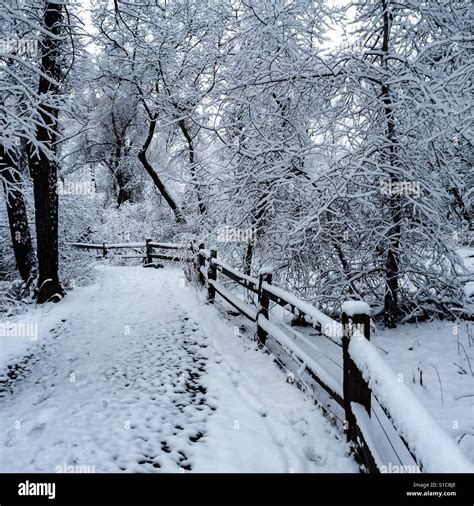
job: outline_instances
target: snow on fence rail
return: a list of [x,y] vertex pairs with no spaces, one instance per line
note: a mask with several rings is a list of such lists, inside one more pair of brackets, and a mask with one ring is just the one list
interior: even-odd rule
[[[352,445],[357,461],[369,472],[383,472],[388,469],[404,472],[474,472],[474,467],[462,453],[455,443],[442,429],[406,385],[401,383],[370,342],[370,307],[362,301],[348,301],[342,306],[341,322],[337,322],[293,294],[272,284],[272,273],[267,270],[261,271],[258,278],[243,274],[217,259],[217,250],[206,250],[202,244],[197,247],[191,245],[198,278],[202,286],[207,286],[209,303],[213,303],[217,293],[246,317],[257,324],[257,336],[260,346],[268,348],[267,340],[277,343],[283,351],[298,361],[298,372],[303,371],[317,383],[345,412],[344,426],[348,440]],[[318,359],[304,350],[276,324],[270,321],[269,307],[271,301],[299,317],[303,317],[323,336],[342,348],[343,384],[320,364]],[[258,296],[258,310],[251,306],[217,280],[218,272]]]
[[150,241],[149,240],[148,245],[154,248],[167,249],[173,249],[182,250],[189,249],[187,248],[189,247],[184,244],[178,243],[163,243]]
[[261,289],[266,293],[267,297],[279,305],[293,313],[298,317],[302,316],[313,325],[314,328],[337,344],[341,346],[342,330],[342,325],[318,310],[313,306],[307,302],[302,300],[289,292],[270,284],[264,282]]
[[99,244],[79,243],[74,243],[70,243],[71,246],[88,249],[103,249],[104,245],[108,249],[125,249],[129,248],[129,249],[145,247],[146,243],[145,242],[141,243],[103,243]]

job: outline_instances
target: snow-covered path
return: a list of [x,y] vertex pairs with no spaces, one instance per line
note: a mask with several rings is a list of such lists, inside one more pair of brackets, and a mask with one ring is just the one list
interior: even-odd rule
[[58,321],[47,337],[41,336],[25,369],[0,400],[0,471],[57,472],[68,466],[88,466],[81,469],[99,472],[357,472],[357,466],[347,454],[347,446],[317,408],[295,387],[286,383],[283,376],[267,355],[256,350],[254,342],[235,334],[233,326],[212,307],[199,302],[194,288],[185,285],[182,271],[176,268],[152,269],[106,266],[97,268],[98,280],[95,286],[75,290],[63,303],[51,309],[50,315],[57,311]]

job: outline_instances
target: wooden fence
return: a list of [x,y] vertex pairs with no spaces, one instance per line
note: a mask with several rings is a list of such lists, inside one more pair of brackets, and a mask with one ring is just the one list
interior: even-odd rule
[[[118,258],[127,259],[139,259],[143,260],[144,266],[155,266],[152,260],[157,259],[175,262],[188,261],[192,261],[188,254],[190,248],[184,244],[176,244],[155,242],[147,238],[145,242],[127,243],[74,243],[70,243],[71,246],[86,250],[97,250],[102,258],[107,258],[110,252],[116,250],[129,249],[133,250],[138,254],[130,255],[117,255]],[[165,251],[171,252],[172,251],[176,252],[175,254],[165,253]],[[144,249],[143,253],[138,252]]]
[[[215,249],[205,249],[204,244],[196,245],[171,244],[154,242],[149,239],[142,243],[120,244],[90,244],[72,243],[76,247],[100,250],[105,258],[108,250],[124,248],[144,248],[143,260],[145,266],[151,265],[154,259],[193,262],[198,283],[207,290],[207,301],[212,304],[218,294],[242,315],[256,325],[256,335],[260,347],[270,352],[281,366],[294,370],[293,378],[301,385],[309,385],[323,394],[323,401],[318,401],[325,411],[343,427],[357,460],[365,472],[376,473],[390,468],[403,472],[435,471],[440,472],[473,472],[466,459],[455,444],[439,426],[406,386],[397,393],[413,412],[405,414],[383,399],[379,400],[368,384],[374,378],[372,386],[377,385],[380,377],[392,378],[395,374],[383,360],[376,363],[377,371],[372,371],[370,362],[363,372],[357,363],[361,363],[358,342],[364,346],[365,354],[378,353],[370,341],[371,318],[369,306],[360,302],[350,302],[342,305],[341,322],[337,322],[294,295],[272,284],[272,272],[262,270],[258,277],[245,275],[220,260]],[[311,324],[321,336],[340,349],[339,377],[328,370],[318,357],[300,347],[281,326],[272,320],[270,304],[278,306]],[[234,282],[254,298],[253,305],[225,286],[227,282]],[[426,421],[426,431],[411,431],[407,426],[411,415],[415,424],[417,418]],[[155,249],[169,251],[180,250],[180,254],[155,253]],[[299,332],[292,329],[294,336]]]

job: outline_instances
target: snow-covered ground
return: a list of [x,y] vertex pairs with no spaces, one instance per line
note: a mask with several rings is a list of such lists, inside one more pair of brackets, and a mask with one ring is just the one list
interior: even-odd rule
[[392,369],[399,375],[431,413],[443,429],[454,438],[463,452],[474,463],[474,324],[466,322],[456,325],[452,322],[434,321],[418,325],[402,325],[392,330],[387,329],[380,332],[374,338],[374,342]]
[[[289,383],[267,355],[257,350],[251,338],[255,325],[242,326],[244,318],[227,317],[216,307],[206,305],[193,287],[188,286],[180,268],[151,269],[99,266],[96,284],[71,291],[61,304],[40,306],[0,324],[0,471],[52,471],[64,469],[105,471],[286,472],[357,472],[356,464],[348,457],[344,439],[305,395]],[[474,338],[472,324],[435,321],[374,332],[371,339],[392,370],[405,382],[469,459],[474,462]],[[337,380],[342,382],[341,348],[309,328],[297,328],[297,344]],[[271,314],[276,321],[288,318],[276,306]]]
[[[0,338],[0,391],[0,472],[108,471],[151,472],[357,472],[358,468],[348,455],[346,442],[309,398],[285,379],[268,355],[256,350],[255,343],[239,335],[232,323],[221,317],[215,308],[200,301],[193,287],[186,285],[182,271],[176,267],[154,270],[132,267],[97,267],[97,280],[94,285],[73,290],[61,304],[38,307],[16,319],[10,319],[6,334]],[[31,330],[22,337],[14,337],[15,329]],[[35,324],[31,327],[11,327],[11,323]]]

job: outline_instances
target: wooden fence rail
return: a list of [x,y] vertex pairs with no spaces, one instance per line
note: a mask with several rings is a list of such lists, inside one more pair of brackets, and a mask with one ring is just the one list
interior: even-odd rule
[[[153,260],[156,259],[174,262],[188,262],[192,261],[188,254],[190,250],[188,245],[182,244],[178,244],[155,242],[150,239],[146,239],[146,241],[133,243],[109,243],[103,242],[102,244],[88,243],[69,243],[71,246],[87,250],[96,250],[101,253],[102,257],[106,258],[111,250],[128,249],[138,250],[139,249],[144,249],[144,253],[139,255],[117,255],[123,259],[142,259],[145,266],[154,266]],[[176,254],[156,253],[155,250],[176,251]]]
[[[341,420],[357,460],[366,472],[376,473],[391,465],[403,472],[474,472],[473,467],[459,449],[405,385],[396,383],[395,375],[370,342],[370,308],[363,302],[348,301],[342,305],[341,322],[337,322],[298,297],[272,284],[272,273],[267,270],[260,272],[258,278],[243,274],[220,260],[217,252],[193,241],[190,245],[162,243],[148,239],[142,243],[120,244],[94,244],[72,243],[76,248],[101,250],[104,257],[110,249],[131,248],[144,248],[144,266],[152,265],[154,259],[193,262],[198,283],[207,290],[207,301],[213,304],[217,293],[241,314],[256,324],[256,333],[259,345],[279,357],[290,357],[298,366],[298,374],[307,378],[335,403],[322,406],[328,412]],[[342,378],[334,377],[319,360],[300,347],[280,326],[272,322],[270,307],[272,302],[307,322],[325,338],[341,349],[340,369]],[[218,279],[219,274],[255,295],[257,308],[244,301]],[[386,381],[388,389],[397,391],[388,403],[384,394],[381,401],[377,396]],[[417,419],[423,420],[425,430],[416,430]],[[179,252],[174,254],[155,253],[155,249]],[[412,417],[416,429],[410,430],[408,417]],[[399,406],[404,403],[411,408],[408,414]],[[340,418],[336,410],[343,413]],[[374,386],[378,389],[374,395]]]

